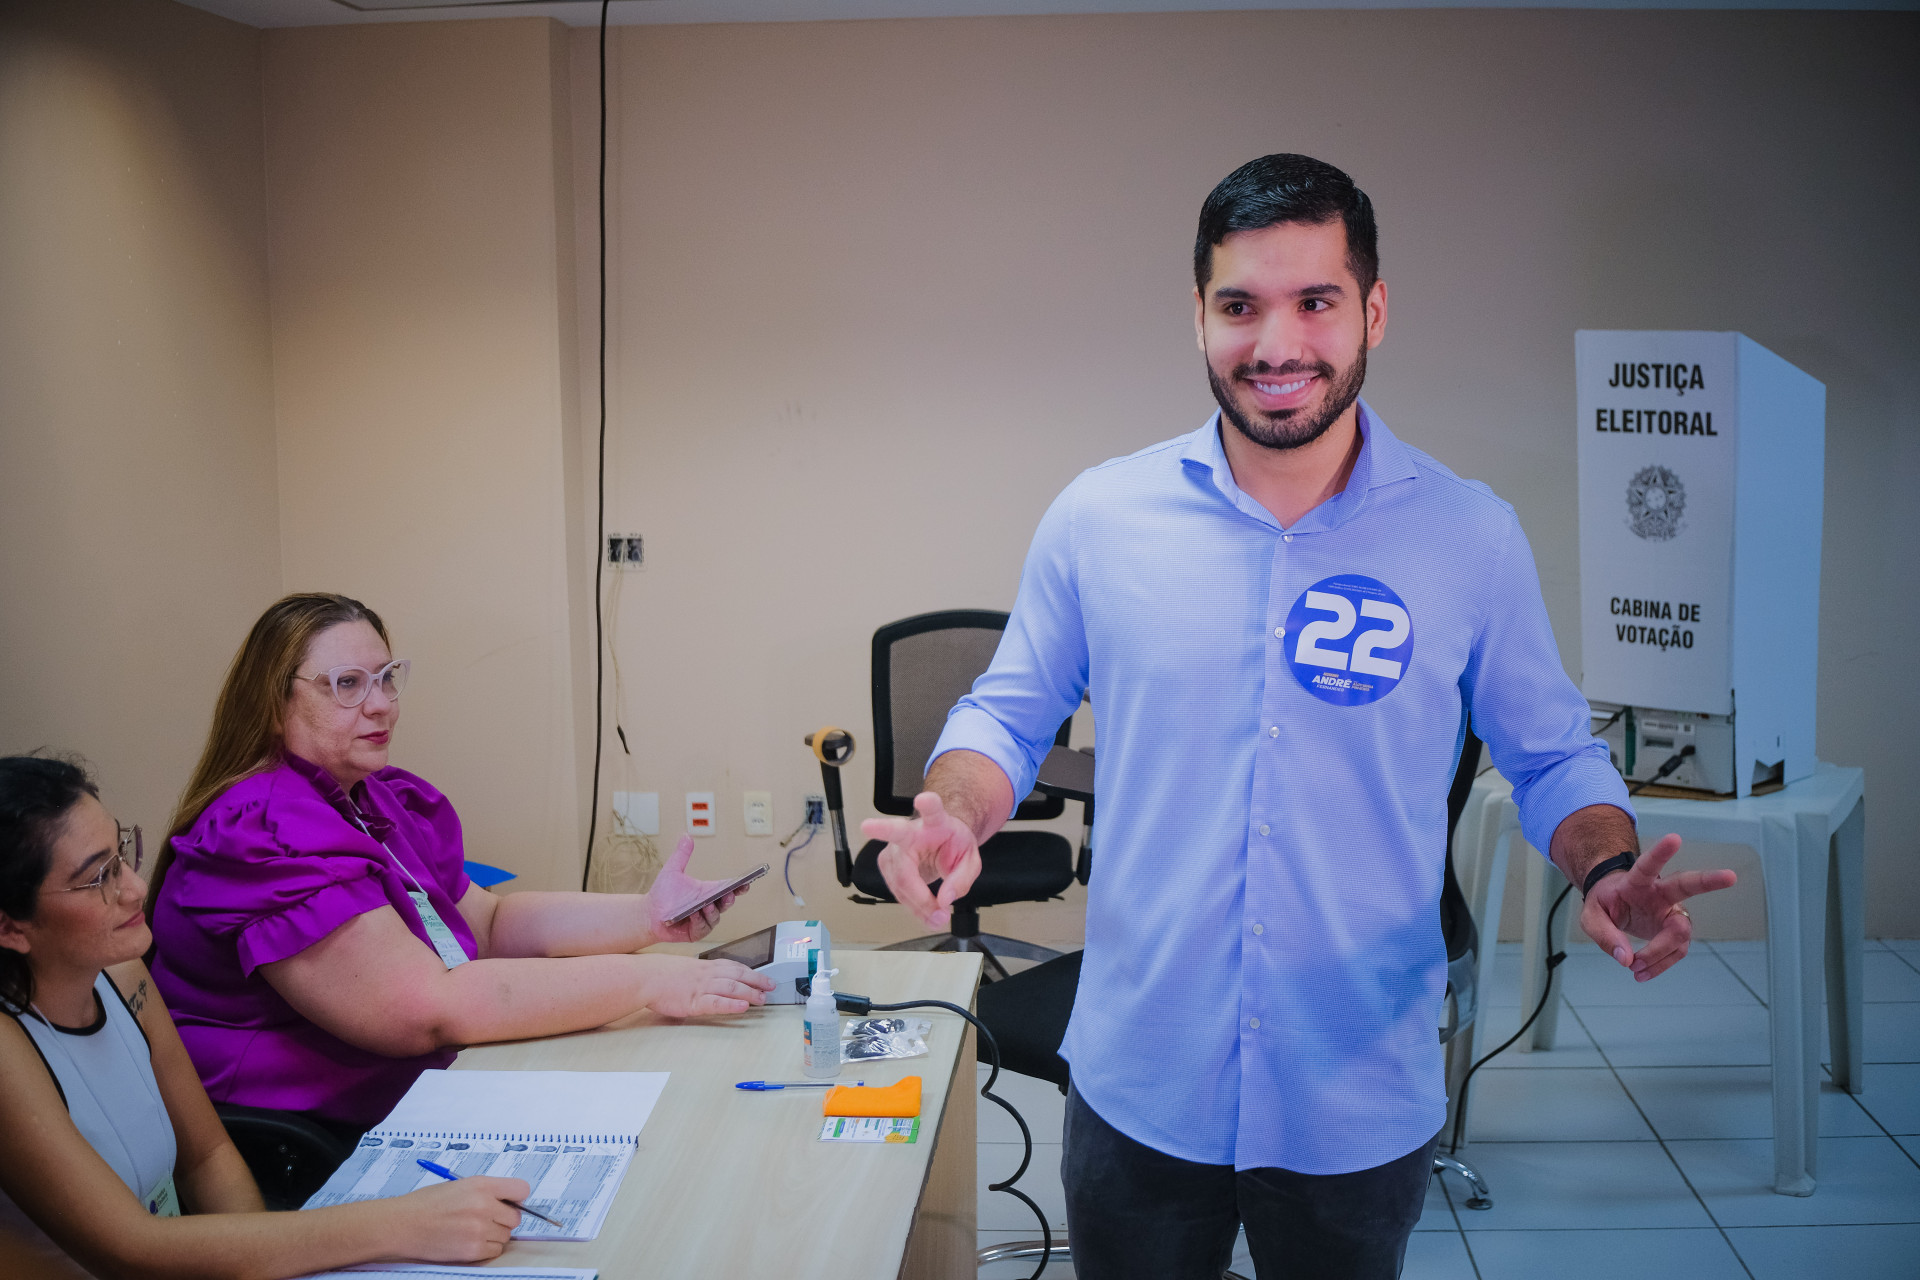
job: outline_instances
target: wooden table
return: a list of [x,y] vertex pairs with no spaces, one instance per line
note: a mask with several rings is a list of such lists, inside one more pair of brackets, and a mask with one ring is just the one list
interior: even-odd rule
[[[741,1079],[802,1079],[802,1005],[760,1007],[738,1018],[679,1021],[643,1013],[595,1032],[472,1048],[459,1054],[455,1069],[668,1071],[672,1075],[641,1134],[636,1154],[598,1239],[582,1243],[515,1242],[493,1266],[598,1267],[601,1280],[647,1277],[806,1280],[972,1278],[976,1273],[976,1096],[972,1029],[962,1018],[938,1009],[912,1011],[934,1023],[926,1057],[847,1066],[840,1077],[884,1086],[914,1073],[924,1077],[920,1138],[912,1145],[821,1143],[822,1090],[751,1093],[733,1087]],[[931,997],[972,1009],[981,966],[978,954],[835,950],[836,986],[886,1003]]]

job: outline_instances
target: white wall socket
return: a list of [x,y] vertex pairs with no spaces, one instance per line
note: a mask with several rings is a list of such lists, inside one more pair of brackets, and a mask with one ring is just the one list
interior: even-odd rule
[[659,835],[659,797],[657,792],[617,792],[613,793],[613,807],[618,829],[622,834]]
[[686,831],[694,837],[707,837],[716,833],[715,795],[711,792],[688,792],[686,796]]
[[773,793],[766,791],[748,791],[743,793],[743,813],[744,833],[749,836],[769,836],[773,834]]

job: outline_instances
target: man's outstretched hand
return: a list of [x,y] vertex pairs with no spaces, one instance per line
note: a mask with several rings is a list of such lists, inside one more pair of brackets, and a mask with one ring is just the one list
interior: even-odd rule
[[[864,836],[889,842],[878,856],[878,865],[895,899],[931,928],[948,928],[952,903],[966,894],[979,874],[981,864],[977,840],[971,827],[946,811],[938,794],[928,790],[916,796],[914,818],[873,818],[862,822]],[[942,881],[937,898],[928,885],[934,880]]]
[[[1663,879],[1659,874],[1681,846],[1680,836],[1668,834],[1643,855],[1629,871],[1603,877],[1586,900],[1579,919],[1582,928],[1599,946],[1643,982],[1659,975],[1686,955],[1692,938],[1692,921],[1681,905],[1687,898],[1731,887],[1738,879],[1732,870],[1686,871]],[[1628,935],[1650,940],[1636,954]]]

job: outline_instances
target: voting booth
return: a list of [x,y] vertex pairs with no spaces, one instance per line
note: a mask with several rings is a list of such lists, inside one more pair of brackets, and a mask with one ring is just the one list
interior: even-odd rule
[[1824,450],[1824,385],[1738,332],[1580,331],[1576,336],[1583,687],[1616,765],[1630,781],[1647,781],[1677,759],[1661,783],[1693,792],[1744,796],[1803,778],[1813,771]]

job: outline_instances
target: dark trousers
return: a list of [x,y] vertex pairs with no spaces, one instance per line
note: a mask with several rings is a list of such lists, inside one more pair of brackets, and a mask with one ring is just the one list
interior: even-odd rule
[[1236,1172],[1233,1166],[1189,1162],[1145,1146],[1111,1127],[1071,1087],[1067,1102],[1062,1165],[1073,1266],[1081,1280],[1219,1280],[1230,1261],[1239,1224],[1244,1224],[1258,1280],[1395,1280],[1400,1274],[1408,1239],[1421,1214],[1437,1137],[1409,1154],[1374,1168],[1345,1174],[1307,1175],[1273,1167]]

